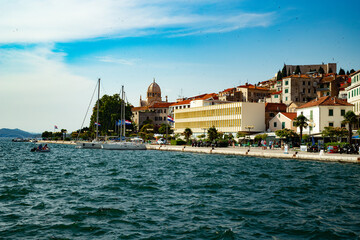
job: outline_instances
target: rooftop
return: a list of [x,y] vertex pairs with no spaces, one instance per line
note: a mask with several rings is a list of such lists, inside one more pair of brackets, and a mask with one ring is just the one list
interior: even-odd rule
[[310,107],[319,106],[353,106],[353,104],[351,104],[344,100],[340,99],[336,97],[326,96],[313,100],[297,108],[298,109],[306,108]]

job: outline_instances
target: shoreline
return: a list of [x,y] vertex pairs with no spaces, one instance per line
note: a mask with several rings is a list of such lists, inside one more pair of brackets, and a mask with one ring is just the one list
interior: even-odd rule
[[[324,153],[324,154],[304,152],[292,150],[292,149],[288,151],[288,154],[285,154],[283,150],[277,149],[263,149],[255,147],[250,148],[244,147],[227,147],[221,148],[199,147],[183,146],[167,145],[154,145],[146,144],[146,150],[169,151],[188,152],[192,153],[213,154],[244,156],[270,158],[292,159],[303,160],[312,160],[324,162],[332,162],[349,163],[360,164],[360,155],[351,154],[353,155],[341,154],[336,153],[334,154]],[[76,145],[76,141],[58,141],[42,140],[37,143],[57,144],[72,145]]]
[[326,162],[330,162],[351,163],[360,164],[360,155],[332,154],[324,153],[324,155],[320,155],[319,153],[315,153],[303,152],[291,150],[288,151],[288,154],[285,154],[283,150],[277,149],[269,149],[263,150],[260,148],[256,148],[254,147],[249,149],[244,147],[235,147],[217,148],[213,149],[209,147],[199,147],[183,146],[147,145],[147,150],[170,151],[175,151],[197,153],[210,154],[233,155],[268,158],[294,159],[301,160],[312,160]]

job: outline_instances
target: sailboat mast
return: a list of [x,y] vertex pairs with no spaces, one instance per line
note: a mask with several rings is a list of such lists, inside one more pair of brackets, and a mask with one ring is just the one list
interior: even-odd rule
[[98,134],[99,118],[99,107],[100,91],[100,77],[98,80],[98,94],[97,109],[97,113],[96,128],[96,140],[98,140]]
[[121,110],[120,114],[121,120],[120,130],[121,134],[120,133],[121,139],[122,142],[122,136],[126,137],[125,136],[125,111],[124,98],[125,100],[124,93],[124,87],[122,84],[121,97]]

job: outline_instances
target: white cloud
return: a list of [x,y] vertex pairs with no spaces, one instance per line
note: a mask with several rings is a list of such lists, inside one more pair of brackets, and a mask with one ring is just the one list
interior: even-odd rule
[[127,59],[115,58],[111,56],[98,56],[100,57],[95,57],[101,62],[112,63],[126,65],[133,65],[139,60],[137,59]]
[[181,3],[177,1],[169,1],[121,0],[49,0],[45,1],[41,0],[2,0],[1,5],[2,13],[0,17],[0,43],[29,43],[69,41],[82,39],[135,36],[158,33],[165,28],[169,31],[183,29],[176,34],[187,34],[205,32],[228,31],[240,28],[269,25],[274,15],[270,13],[258,14],[236,12],[226,15],[214,12],[210,13],[197,13],[196,6],[205,5],[207,1],[200,1]]
[[96,79],[91,80],[72,74],[63,63],[63,53],[55,53],[51,51],[51,46],[42,46],[31,50],[0,50],[1,67],[0,90],[0,111],[2,114],[0,127],[16,128],[36,132],[41,132],[45,130],[52,130],[53,125],[56,124],[61,128],[65,128],[69,130],[79,129],[93,90],[95,86]]

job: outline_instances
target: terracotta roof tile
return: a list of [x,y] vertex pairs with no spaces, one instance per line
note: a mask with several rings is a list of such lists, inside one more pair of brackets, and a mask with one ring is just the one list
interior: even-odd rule
[[360,70],[359,70],[355,71],[355,72],[350,74],[349,77],[353,77],[352,76],[357,74],[360,73]]
[[295,120],[293,119],[297,117],[297,113],[287,112],[283,112],[280,114],[282,114],[291,120]]
[[236,90],[236,88],[229,88],[224,90],[220,93],[230,92],[228,91]]
[[[251,84],[246,84],[248,85],[241,85],[236,88],[242,88],[255,89],[255,86]],[[256,90],[264,90],[268,91],[270,89],[268,88],[260,87],[256,86]]]
[[353,104],[351,104],[343,100],[336,97],[326,96],[313,100],[297,108],[298,109],[311,107],[318,106],[353,106]]

